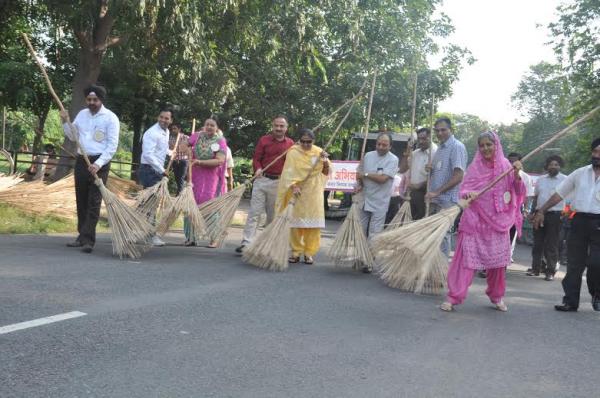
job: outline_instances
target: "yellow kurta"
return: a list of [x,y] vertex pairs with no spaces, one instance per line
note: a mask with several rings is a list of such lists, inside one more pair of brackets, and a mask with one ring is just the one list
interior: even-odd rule
[[313,145],[309,151],[303,150],[299,145],[295,145],[286,156],[286,159],[278,187],[278,194],[275,208],[278,214],[286,208],[292,196],[292,185],[299,184],[302,193],[297,199],[294,206],[291,223],[292,228],[325,228],[324,205],[324,188],[328,177],[322,174],[323,164],[319,156],[323,149]]

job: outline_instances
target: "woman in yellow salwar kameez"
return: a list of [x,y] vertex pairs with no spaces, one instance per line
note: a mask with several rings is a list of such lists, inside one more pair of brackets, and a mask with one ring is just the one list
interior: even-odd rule
[[300,144],[295,146],[288,152],[280,179],[276,204],[275,208],[278,214],[285,210],[292,198],[296,197],[292,215],[290,237],[290,241],[292,252],[289,262],[296,263],[300,261],[300,256],[304,255],[304,263],[313,265],[313,257],[318,251],[320,247],[320,229],[325,227],[324,206],[324,189],[329,171],[329,162],[327,153],[313,144],[315,137],[313,132],[308,129],[301,129],[299,133],[300,137]]

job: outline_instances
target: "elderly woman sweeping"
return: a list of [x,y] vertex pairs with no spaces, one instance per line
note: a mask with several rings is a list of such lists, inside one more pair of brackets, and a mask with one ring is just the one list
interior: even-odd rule
[[292,148],[287,155],[279,182],[277,199],[275,208],[279,214],[286,208],[292,197],[296,195],[296,201],[292,213],[290,243],[293,255],[289,258],[289,263],[298,263],[302,254],[305,265],[314,263],[313,256],[317,253],[320,247],[320,229],[325,227],[324,208],[324,188],[329,172],[330,166],[327,153],[313,144],[315,137],[311,129],[300,129],[300,144]]
[[[193,187],[195,201],[199,205],[221,195],[222,191],[220,182],[224,181],[226,152],[227,146],[225,138],[217,134],[218,128],[216,116],[211,116],[205,120],[203,130],[198,133],[193,133],[189,139],[192,155],[191,180]],[[195,246],[196,244],[187,221],[184,225],[184,230],[186,237],[185,246]],[[211,241],[208,247],[213,248],[217,246]]]
[[[525,192],[525,186],[519,175],[521,163],[516,161],[513,165],[505,158],[499,138],[495,132],[484,132],[478,136],[478,151],[466,172],[460,191],[460,196],[465,199],[472,199],[471,203],[464,211],[459,223],[457,246],[448,273],[448,289],[447,300],[439,307],[445,311],[452,311],[454,306],[462,303],[465,299],[476,270],[487,270],[487,288],[486,293],[498,311],[508,311],[503,299],[505,292],[505,269],[510,264],[511,248],[509,230],[515,223]],[[516,171],[507,175],[489,190],[478,197],[478,193],[489,183],[511,167]]]

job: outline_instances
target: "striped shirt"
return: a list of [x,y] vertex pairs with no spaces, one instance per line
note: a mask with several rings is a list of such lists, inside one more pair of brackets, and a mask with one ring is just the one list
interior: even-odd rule
[[[454,169],[460,169],[464,172],[466,170],[467,158],[467,152],[464,144],[451,135],[446,141],[438,146],[438,149],[432,159],[432,166],[431,175],[430,192],[439,190],[451,179]],[[451,204],[458,203],[459,183],[451,189],[442,193],[437,197],[432,199],[432,202],[444,207]]]

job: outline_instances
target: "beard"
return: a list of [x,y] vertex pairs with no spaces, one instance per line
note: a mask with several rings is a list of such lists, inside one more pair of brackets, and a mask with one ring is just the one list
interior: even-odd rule
[[592,157],[591,162],[593,168],[600,168],[600,158],[598,157]]
[[552,169],[548,171],[548,173],[550,176],[554,176],[558,175],[559,171],[554,169]]

